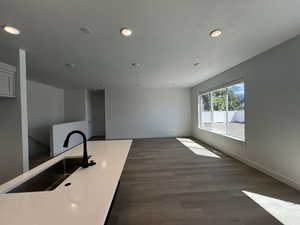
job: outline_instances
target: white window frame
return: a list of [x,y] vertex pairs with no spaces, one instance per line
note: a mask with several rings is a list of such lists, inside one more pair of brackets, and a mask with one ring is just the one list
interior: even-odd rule
[[[213,91],[209,91],[209,92],[202,93],[198,95],[198,128],[207,130],[211,131],[208,129],[203,127],[202,118],[202,110],[203,104],[201,96],[204,95],[210,94],[210,107],[212,110],[213,105],[212,104],[212,97],[211,92]],[[210,110],[211,112],[211,119],[213,122],[213,112],[214,111]]]
[[[228,121],[228,87],[241,83],[244,83],[244,96],[245,94],[245,84],[244,80],[239,80],[234,82],[212,89],[209,91],[201,93],[199,93],[198,98],[198,128],[206,131],[221,135],[238,141],[245,142],[246,142],[246,137],[243,139],[228,135],[229,126]],[[225,99],[226,103],[226,124],[225,133],[223,133],[209,129],[205,127],[203,127],[202,118],[202,109],[203,105],[201,96],[204,95],[210,94],[210,100],[211,108],[210,106],[211,116],[211,120],[213,124],[214,122],[213,109],[212,92],[222,88],[226,88],[226,95]],[[246,120],[245,123],[246,125]],[[245,129],[244,132],[245,134]]]

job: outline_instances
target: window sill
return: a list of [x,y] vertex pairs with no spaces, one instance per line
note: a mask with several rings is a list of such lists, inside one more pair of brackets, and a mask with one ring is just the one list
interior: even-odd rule
[[216,134],[230,139],[233,140],[234,140],[241,143],[245,143],[247,142],[243,139],[240,139],[229,135],[223,134],[219,132],[211,130],[204,128],[198,127],[198,129],[209,132],[210,133]]

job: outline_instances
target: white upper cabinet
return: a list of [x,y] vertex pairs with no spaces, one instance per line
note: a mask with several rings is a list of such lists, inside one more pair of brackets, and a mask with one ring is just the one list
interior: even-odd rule
[[0,97],[8,97],[10,98],[15,97],[15,80],[16,68],[13,66],[0,62]]

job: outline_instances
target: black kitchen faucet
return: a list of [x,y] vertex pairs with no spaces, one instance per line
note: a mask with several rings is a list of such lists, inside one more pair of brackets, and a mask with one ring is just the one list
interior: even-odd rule
[[76,133],[81,135],[83,138],[83,152],[82,163],[81,161],[80,166],[83,168],[87,168],[87,167],[95,165],[97,163],[92,160],[90,162],[88,161],[87,146],[87,141],[86,137],[84,133],[78,130],[73,130],[75,131],[70,132],[67,136],[64,143],[63,147],[67,148],[69,144],[69,140],[71,136],[72,135]]

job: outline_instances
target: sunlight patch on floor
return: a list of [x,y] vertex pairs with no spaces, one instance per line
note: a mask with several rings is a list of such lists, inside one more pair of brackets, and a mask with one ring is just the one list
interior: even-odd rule
[[300,204],[295,203],[282,200],[267,196],[251,192],[245,191],[241,191],[245,194],[263,208],[283,224],[286,225],[295,225],[300,223]]
[[204,147],[199,144],[188,138],[176,138],[176,139],[188,148],[194,153],[197,155],[208,157],[217,158],[221,158],[220,156],[208,150]]

